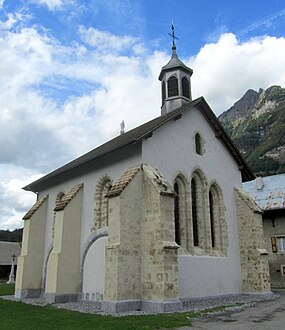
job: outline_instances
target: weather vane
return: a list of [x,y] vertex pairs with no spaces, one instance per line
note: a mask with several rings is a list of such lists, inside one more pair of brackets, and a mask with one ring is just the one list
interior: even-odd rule
[[176,48],[174,47],[176,47],[175,44],[175,39],[178,40],[179,40],[175,35],[174,26],[173,19],[172,22],[172,33],[170,33],[172,34],[168,33],[172,38],[172,47]]

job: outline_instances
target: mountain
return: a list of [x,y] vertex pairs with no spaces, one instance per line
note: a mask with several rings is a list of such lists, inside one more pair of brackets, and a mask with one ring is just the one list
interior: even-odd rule
[[260,89],[258,92],[251,89],[246,92],[242,98],[220,116],[219,119],[227,132],[231,137],[250,166],[256,174],[267,175],[277,174],[285,172],[285,89],[279,86],[272,86],[265,90]]

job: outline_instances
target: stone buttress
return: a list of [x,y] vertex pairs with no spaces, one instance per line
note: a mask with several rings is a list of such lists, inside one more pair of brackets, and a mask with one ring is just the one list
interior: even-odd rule
[[174,200],[175,194],[171,187],[158,171],[147,165],[141,164],[125,172],[106,195],[109,199],[108,215],[109,219],[109,236],[106,248],[105,275],[105,291],[103,305],[103,310],[110,313],[120,312],[128,310],[147,310],[159,312],[170,311],[180,307],[178,288],[178,259],[177,254],[179,246],[174,242]]
[[262,221],[262,211],[259,207],[249,195],[241,189],[235,188],[239,234],[240,249],[241,269],[241,274],[242,292],[251,293],[262,293],[270,291],[269,265],[268,262],[268,253],[264,248],[263,226]]
[[42,294],[43,278],[42,274],[44,258],[44,246],[45,238],[46,218],[48,197],[46,196],[38,199],[38,200],[23,218],[25,220],[23,233],[21,254],[18,258],[17,265],[18,263],[17,269],[15,289],[15,297],[20,299],[38,297]]
[[45,299],[49,302],[60,302],[77,301],[80,290],[80,248],[81,226],[83,183],[75,186],[58,201],[54,210],[55,212],[55,222],[53,248],[49,257],[47,269],[45,293]]

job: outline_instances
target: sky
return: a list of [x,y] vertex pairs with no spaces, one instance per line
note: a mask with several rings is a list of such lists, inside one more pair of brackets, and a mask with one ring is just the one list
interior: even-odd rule
[[193,98],[204,96],[217,116],[234,104],[249,89],[260,90],[276,84],[285,87],[285,0],[93,0],[0,0],[0,229],[11,230],[23,227],[23,216],[36,200],[36,195],[21,188],[62,165],[118,135],[120,131],[120,124],[124,119],[126,131],[160,115],[160,84],[158,77],[161,67],[169,61],[171,53],[171,23],[173,19],[175,28],[177,52],[180,59],[194,71],[192,78],[192,90]]

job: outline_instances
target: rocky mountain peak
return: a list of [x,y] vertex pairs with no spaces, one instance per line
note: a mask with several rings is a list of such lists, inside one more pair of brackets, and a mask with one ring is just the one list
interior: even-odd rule
[[243,97],[239,100],[229,109],[218,118],[224,127],[255,172],[261,174],[272,174],[285,172],[285,138],[284,134],[285,130],[285,88],[278,86],[271,86],[265,90],[261,89],[257,92],[251,89],[246,92]]

